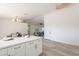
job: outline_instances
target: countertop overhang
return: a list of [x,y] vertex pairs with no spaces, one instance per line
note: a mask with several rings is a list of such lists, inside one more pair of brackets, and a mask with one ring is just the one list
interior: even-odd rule
[[[38,39],[42,38],[43,37],[34,36],[30,36],[29,39],[26,35],[25,37],[16,37],[12,40],[8,41],[4,41],[2,38],[0,41],[0,49],[12,46],[23,43],[27,42]],[[7,38],[6,37],[6,39],[7,39]]]

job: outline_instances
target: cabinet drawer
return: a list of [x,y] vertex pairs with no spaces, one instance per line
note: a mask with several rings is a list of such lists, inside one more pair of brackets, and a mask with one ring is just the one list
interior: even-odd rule
[[11,56],[24,56],[25,54],[25,44],[22,44],[18,45],[8,48],[8,55]]
[[26,46],[24,44],[20,44],[20,45],[13,46],[8,49],[10,49],[15,50],[23,48],[23,46]]
[[7,49],[0,49],[0,56],[7,56]]

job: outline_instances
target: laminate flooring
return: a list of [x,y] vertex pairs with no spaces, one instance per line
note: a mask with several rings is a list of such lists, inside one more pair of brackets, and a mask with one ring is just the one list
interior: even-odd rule
[[43,52],[42,56],[79,56],[79,46],[75,46],[63,43],[53,41],[45,39],[43,41]]

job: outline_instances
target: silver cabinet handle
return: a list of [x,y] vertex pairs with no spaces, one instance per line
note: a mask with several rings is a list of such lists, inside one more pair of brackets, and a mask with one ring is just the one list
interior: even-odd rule
[[11,54],[7,55],[10,56],[10,55]]
[[35,49],[37,49],[37,44],[35,44]]
[[33,42],[30,42],[30,44],[33,44]]
[[16,47],[13,49],[18,49],[22,47],[20,46]]

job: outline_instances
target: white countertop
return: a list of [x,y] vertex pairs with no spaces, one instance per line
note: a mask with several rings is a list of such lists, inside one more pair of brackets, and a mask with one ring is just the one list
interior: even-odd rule
[[4,48],[18,44],[30,41],[35,40],[43,37],[34,36],[30,36],[30,38],[24,37],[17,37],[13,39],[15,40],[5,41],[3,40],[5,39],[1,39],[0,42],[0,49],[3,48]]

